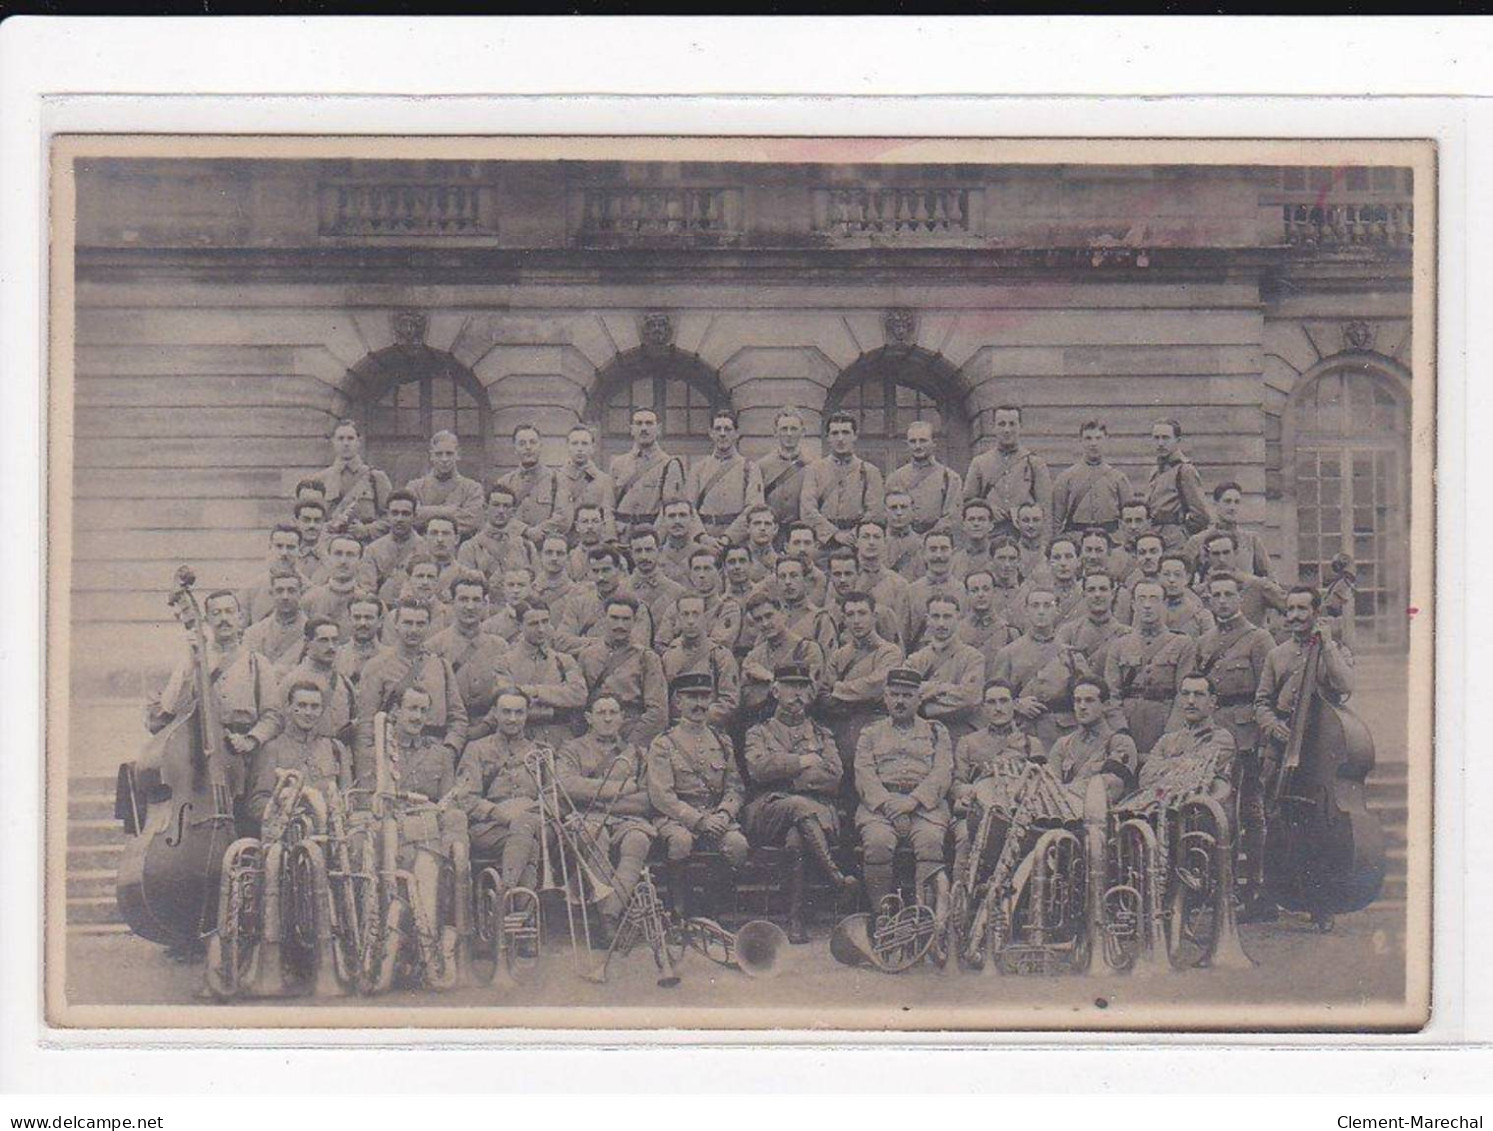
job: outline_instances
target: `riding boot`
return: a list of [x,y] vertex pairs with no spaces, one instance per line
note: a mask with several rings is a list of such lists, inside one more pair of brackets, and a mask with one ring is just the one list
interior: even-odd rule
[[824,830],[817,820],[811,817],[800,820],[796,825],[806,848],[812,855],[825,876],[840,892],[844,892],[856,886],[856,880],[840,871],[832,855]]
[[804,919],[804,909],[806,878],[804,857],[802,853],[794,853],[791,858],[788,885],[789,903],[787,917],[787,936],[790,943],[797,945],[805,944],[810,941]]

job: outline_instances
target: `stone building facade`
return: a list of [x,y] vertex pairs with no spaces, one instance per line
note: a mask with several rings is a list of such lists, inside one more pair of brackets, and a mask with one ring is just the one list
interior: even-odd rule
[[508,435],[519,422],[538,424],[553,462],[576,420],[598,425],[604,459],[624,447],[630,406],[659,408],[667,447],[689,455],[706,451],[710,407],[725,403],[739,412],[747,455],[768,450],[775,411],[792,403],[816,426],[835,407],[860,415],[864,449],[894,467],[907,422],[931,418],[956,468],[987,446],[993,406],[1022,404],[1027,440],[1058,469],[1076,459],[1079,424],[1094,416],[1109,422],[1113,461],[1142,483],[1152,461],[1150,422],[1176,417],[1207,484],[1236,479],[1245,490],[1245,520],[1262,528],[1284,577],[1316,581],[1335,552],[1351,552],[1359,568],[1359,640],[1365,647],[1403,648],[1407,583],[1411,172],[1395,168],[1326,168],[81,159],[78,164],[73,665],[81,694],[135,694],[179,639],[163,602],[176,564],[191,561],[206,584],[243,585],[261,572],[267,527],[284,516],[294,481],[329,462],[328,432],[341,415],[365,422],[370,460],[402,481],[420,473],[429,432],[450,427],[463,438],[463,471],[476,476],[512,465]]

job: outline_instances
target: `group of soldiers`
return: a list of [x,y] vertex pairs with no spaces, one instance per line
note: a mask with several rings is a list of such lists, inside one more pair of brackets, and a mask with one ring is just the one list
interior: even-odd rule
[[[1076,797],[1101,777],[1111,800],[1164,791],[1171,771],[1224,753],[1241,814],[1247,917],[1275,913],[1262,879],[1266,784],[1289,729],[1308,639],[1329,623],[1320,679],[1333,697],[1351,692],[1351,572],[1330,592],[1278,585],[1261,538],[1238,524],[1242,490],[1230,481],[1206,491],[1173,419],[1155,423],[1156,468],[1141,486],[1106,461],[1106,424],[1083,424],[1080,461],[1057,475],[1022,441],[1020,408],[994,410],[995,443],[962,474],[936,460],[934,428],[920,421],[907,428],[908,461],[887,475],[856,453],[857,419],[831,413],[822,459],[803,455],[804,417],[790,407],[776,415],[776,450],[756,462],[741,455],[733,413],[714,413],[711,452],[688,463],[661,447],[657,414],[643,407],[631,414],[632,448],[600,468],[589,428],[571,430],[563,467],[542,464],[540,431],[525,424],[512,433],[517,467],[481,483],[460,473],[457,437],[443,431],[430,440],[430,471],[399,489],[364,460],[358,425],[344,420],[332,432],[333,464],[298,483],[288,520],[271,529],[266,573],[245,592],[214,591],[203,606],[241,825],[254,829],[285,768],[356,794],[373,779],[376,737],[384,738],[399,794],[437,805],[424,836],[497,863],[505,886],[533,886],[544,835],[534,751],[551,750],[560,785],[617,875],[600,937],[613,931],[651,854],[666,873],[705,851],[740,869],[754,844],[786,849],[790,939],[805,942],[806,861],[844,895],[862,884],[873,908],[893,888],[896,851],[909,851],[922,882],[960,856],[1011,768],[1044,759]],[[185,663],[147,709],[154,730],[190,707],[194,686]],[[841,851],[853,826],[860,856]]]

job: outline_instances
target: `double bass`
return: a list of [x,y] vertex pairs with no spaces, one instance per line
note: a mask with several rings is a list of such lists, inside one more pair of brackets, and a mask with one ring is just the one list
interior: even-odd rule
[[1267,827],[1265,858],[1267,888],[1282,908],[1310,913],[1320,929],[1329,929],[1333,915],[1363,909],[1379,895],[1385,873],[1384,838],[1377,818],[1366,806],[1364,781],[1376,762],[1374,743],[1366,724],[1348,708],[1332,703],[1323,695],[1319,680],[1323,649],[1323,629],[1319,624],[1308,643],[1292,713],[1291,727],[1272,796],[1273,808]]
[[216,901],[224,856],[236,833],[219,699],[212,683],[201,610],[193,590],[196,578],[189,567],[181,566],[168,603],[188,630],[196,702],[153,736],[137,761],[120,766],[116,794],[116,816],[124,822],[127,837],[118,873],[116,895],[122,916],[136,935],[177,948],[194,946],[215,927]]

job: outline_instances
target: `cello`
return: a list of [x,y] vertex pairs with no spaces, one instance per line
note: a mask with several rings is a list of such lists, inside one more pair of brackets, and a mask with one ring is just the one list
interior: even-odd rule
[[195,702],[151,738],[138,761],[120,766],[116,795],[116,813],[128,833],[117,877],[116,899],[124,920],[137,935],[178,949],[196,944],[215,926],[216,896],[225,852],[236,835],[219,699],[212,683],[201,611],[193,590],[196,578],[190,567],[181,566],[168,603],[189,632]]
[[1290,731],[1272,795],[1273,809],[1267,827],[1265,850],[1266,886],[1279,905],[1288,910],[1309,912],[1320,930],[1330,929],[1333,914],[1361,910],[1378,897],[1385,874],[1384,838],[1377,817],[1366,807],[1364,782],[1376,759],[1371,731],[1355,713],[1326,699],[1319,684],[1323,650],[1323,628],[1318,624],[1309,640],[1292,711]]

